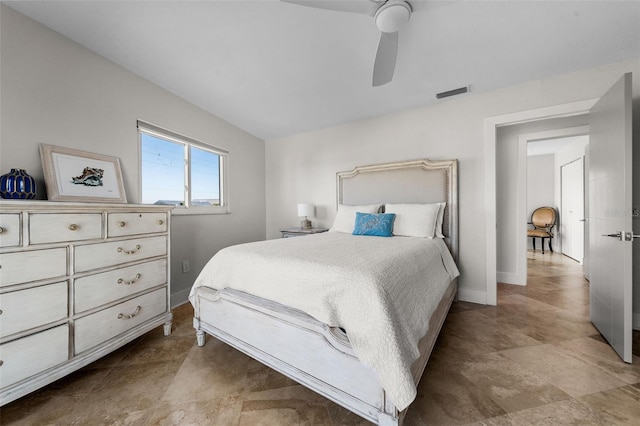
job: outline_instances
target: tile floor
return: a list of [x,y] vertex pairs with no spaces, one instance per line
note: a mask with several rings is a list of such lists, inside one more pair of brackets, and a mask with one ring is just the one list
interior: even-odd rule
[[[634,365],[622,363],[588,320],[588,286],[577,263],[559,254],[529,251],[528,255],[529,277],[527,287],[499,285],[497,307],[458,302],[453,305],[419,387],[419,395],[408,411],[405,425],[468,424],[483,425],[640,424],[640,332],[634,335]],[[202,349],[195,344],[190,304],[175,309],[174,331],[170,337],[164,337],[160,327],[108,356],[61,380],[3,407],[0,412],[0,424],[5,425],[290,425],[367,425],[365,421],[213,338]]]

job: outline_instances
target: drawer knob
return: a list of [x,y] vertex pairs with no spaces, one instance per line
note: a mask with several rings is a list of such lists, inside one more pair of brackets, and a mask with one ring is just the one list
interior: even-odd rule
[[119,227],[124,227],[126,226],[126,222],[124,221],[119,221],[118,224]]
[[125,254],[130,255],[136,253],[139,249],[140,251],[141,247],[140,245],[136,245],[134,249],[130,250],[126,250],[121,247],[119,247],[117,248],[117,252],[121,252]]
[[79,225],[75,224],[70,224],[68,227],[69,230],[74,231],[78,229],[79,229]]
[[135,310],[132,314],[126,314],[120,313],[117,318],[120,319],[131,319],[138,315],[141,309],[141,306],[138,305]]
[[164,224],[164,220],[160,219],[158,221],[157,219],[157,223],[158,225],[162,225]]
[[4,228],[0,227],[0,234],[4,232]]
[[133,279],[129,281],[127,281],[121,278],[120,277],[117,281],[118,284],[129,285],[136,283],[141,277],[141,273],[137,273]]

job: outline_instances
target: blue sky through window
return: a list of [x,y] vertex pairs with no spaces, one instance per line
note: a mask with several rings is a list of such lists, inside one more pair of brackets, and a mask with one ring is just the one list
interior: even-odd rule
[[[153,136],[145,133],[141,133],[142,200],[143,204],[152,204],[159,201],[180,203],[184,202],[185,186],[184,169],[185,149],[184,145]],[[217,154],[191,146],[191,164],[192,200],[194,205],[219,205],[220,191],[220,160]]]
[[196,147],[191,146],[191,198],[195,205],[202,201],[214,205],[219,205],[219,175],[219,155]]

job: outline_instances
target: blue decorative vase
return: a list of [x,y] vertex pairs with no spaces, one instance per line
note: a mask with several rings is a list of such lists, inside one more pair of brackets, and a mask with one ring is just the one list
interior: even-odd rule
[[11,169],[11,171],[4,175],[0,176],[0,197],[7,199],[33,199],[36,194],[36,184],[34,178],[29,175],[24,169]]

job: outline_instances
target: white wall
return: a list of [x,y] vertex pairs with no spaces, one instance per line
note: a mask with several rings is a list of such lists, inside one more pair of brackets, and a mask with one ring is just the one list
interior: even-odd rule
[[[554,182],[556,174],[554,159],[554,154],[527,156],[527,218],[530,218],[534,210],[539,207],[548,206],[558,208],[559,204],[556,203],[555,196]],[[554,238],[552,244],[554,250],[557,251],[557,238]],[[532,239],[527,239],[528,248],[533,248]],[[537,241],[537,249],[541,250],[539,238]]]
[[[517,262],[517,258],[525,256],[527,254],[518,252],[518,240],[522,238],[521,234],[525,229],[522,223],[522,218],[517,213],[516,206],[520,195],[518,189],[518,160],[519,146],[517,137],[519,133],[511,129],[515,127],[500,129],[496,142],[496,212],[497,282],[525,285],[526,281],[526,272],[521,271],[521,263]],[[507,136],[502,135],[505,129],[512,130]]]
[[[219,147],[229,151],[229,195],[232,213],[227,215],[174,216],[172,234],[171,288],[173,305],[185,300],[190,286],[204,264],[217,250],[230,244],[265,239],[264,142],[170,93],[7,7],[0,4],[0,170],[4,172],[17,167],[25,169],[36,178],[39,186],[39,198],[44,198],[44,183],[38,148],[40,142],[120,157],[129,203],[139,202],[139,165],[136,120],[140,119]],[[180,266],[183,259],[191,262],[191,272],[182,275]]]
[[[469,94],[447,99],[435,105],[412,109],[384,116],[267,141],[266,150],[267,238],[278,238],[278,228],[295,225],[298,221],[295,206],[298,201],[306,200],[317,205],[317,217],[312,219],[317,225],[330,226],[335,213],[335,173],[361,165],[422,158],[442,159],[455,158],[459,159],[460,229],[460,299],[485,303],[486,299],[485,216],[486,201],[484,192],[485,180],[484,121],[489,117],[599,97],[625,72],[633,71],[637,79],[640,74],[640,59],[628,61],[527,83],[491,92]],[[635,84],[634,99],[640,98],[640,86]],[[392,84],[382,90],[394,90]],[[640,137],[640,132],[635,132],[636,142]],[[640,109],[634,114],[637,120]]]

